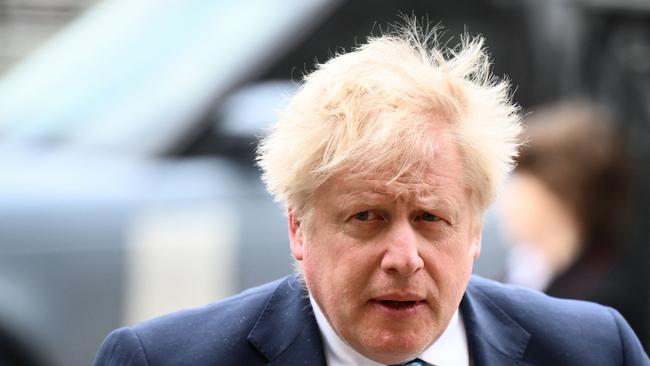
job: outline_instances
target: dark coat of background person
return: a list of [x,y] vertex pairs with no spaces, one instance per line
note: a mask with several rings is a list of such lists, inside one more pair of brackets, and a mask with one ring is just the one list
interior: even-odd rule
[[624,316],[647,349],[650,342],[650,304],[644,301],[647,295],[647,265],[637,259],[644,254],[628,241],[629,221],[634,214],[629,211],[633,201],[637,198],[632,189],[636,177],[631,161],[615,128],[616,120],[606,109],[585,100],[569,100],[564,102],[538,109],[528,119],[527,137],[530,141],[522,148],[515,172],[530,174],[537,178],[564,203],[580,227],[581,237],[581,251],[566,269],[556,274],[544,292],[552,296],[590,301],[613,307]]
[[[325,365],[322,341],[307,296],[297,275],[292,276],[252,289],[234,297],[203,307],[167,315],[136,326],[116,330],[103,342],[94,366],[228,365]],[[460,308],[465,325],[473,365],[569,365],[573,366],[616,365],[650,365],[650,361],[626,321],[613,309],[590,303],[556,299],[521,288],[511,287],[474,276],[465,293]]]

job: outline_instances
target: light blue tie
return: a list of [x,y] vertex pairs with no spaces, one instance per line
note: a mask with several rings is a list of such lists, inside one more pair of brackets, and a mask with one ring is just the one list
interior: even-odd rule
[[428,364],[423,361],[419,359],[415,359],[415,360],[410,361],[404,364],[404,366],[427,366]]

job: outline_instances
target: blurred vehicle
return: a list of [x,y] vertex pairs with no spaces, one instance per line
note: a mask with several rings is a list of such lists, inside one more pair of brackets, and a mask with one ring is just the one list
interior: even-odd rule
[[[111,329],[183,307],[200,305],[231,294],[239,288],[287,273],[290,269],[282,213],[265,192],[255,169],[227,159],[187,159],[152,161],[135,158],[106,158],[50,153],[45,156],[4,156],[0,161],[3,172],[11,172],[9,179],[4,179],[0,207],[0,232],[2,236],[0,251],[0,318],[6,339],[0,340],[0,344],[20,343],[26,355],[39,355],[46,365],[80,365],[89,363],[102,339]],[[239,271],[247,268],[251,273]]]

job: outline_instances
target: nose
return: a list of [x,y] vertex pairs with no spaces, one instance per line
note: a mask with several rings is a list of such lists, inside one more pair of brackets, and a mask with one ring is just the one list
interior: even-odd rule
[[409,223],[394,223],[385,239],[387,241],[385,250],[381,262],[381,267],[384,272],[394,274],[398,274],[404,276],[409,276],[414,274],[422,268],[424,264],[423,260],[419,253],[418,246],[418,238],[417,234]]

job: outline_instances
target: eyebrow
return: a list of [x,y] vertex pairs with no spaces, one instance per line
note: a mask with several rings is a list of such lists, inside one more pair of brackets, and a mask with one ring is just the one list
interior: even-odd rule
[[371,191],[365,190],[355,190],[351,191],[347,191],[337,198],[338,203],[353,206],[361,206],[365,205],[376,206],[387,202],[386,198],[389,197],[391,202],[400,197],[406,197],[415,203],[415,205],[424,209],[439,209],[449,213],[449,219],[452,223],[456,223],[460,215],[461,210],[459,204],[454,200],[448,197],[443,196],[435,192],[431,192],[423,193],[419,192],[415,195],[415,199],[412,198],[413,195],[408,192],[403,193],[396,196],[392,195],[388,190],[375,190]]
[[418,196],[416,199],[416,203],[418,206],[428,208],[428,207],[441,209],[450,214],[449,220],[453,223],[456,223],[460,215],[461,209],[460,205],[457,201],[450,198],[451,197],[442,196],[438,194],[433,193],[431,194]]

